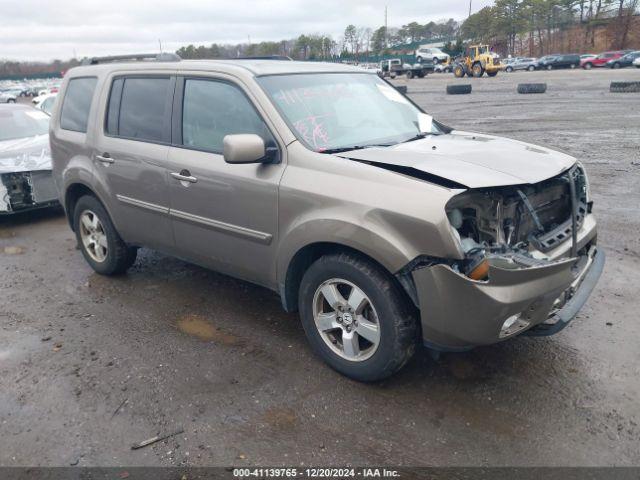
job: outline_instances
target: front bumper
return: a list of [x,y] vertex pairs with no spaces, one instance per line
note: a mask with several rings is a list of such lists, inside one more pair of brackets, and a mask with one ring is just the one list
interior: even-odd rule
[[53,179],[52,174],[50,170],[37,170],[33,171],[0,174],[0,216],[23,212],[35,209],[44,208],[58,205],[57,192]]
[[[416,287],[421,314],[423,341],[429,347],[441,350],[465,350],[476,346],[492,344],[522,333],[529,329],[533,335],[550,335],[563,329],[579,311],[593,289],[602,271],[604,263],[604,254],[596,249],[594,244],[585,247],[579,257],[556,260],[542,266],[513,269],[494,264],[490,266],[488,281],[475,281],[455,271],[447,265],[440,264],[415,270],[412,274]],[[505,336],[502,327],[506,320],[515,316],[526,323],[526,327]],[[571,298],[564,304],[564,298]]]

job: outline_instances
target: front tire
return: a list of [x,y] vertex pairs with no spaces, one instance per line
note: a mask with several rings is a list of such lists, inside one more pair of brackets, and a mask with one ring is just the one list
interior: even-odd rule
[[535,70],[535,67],[531,65],[531,66],[528,67],[528,71],[531,72]]
[[366,382],[380,380],[394,374],[406,364],[415,352],[417,333],[417,318],[415,309],[390,275],[370,260],[357,254],[342,253],[323,256],[311,265],[302,279],[299,296],[299,310],[304,330],[314,352],[335,370],[353,379]]
[[593,64],[591,63],[586,63],[583,68],[587,70],[589,70],[593,68]]
[[74,212],[74,227],[77,241],[83,255],[93,270],[102,275],[115,275],[124,273],[135,261],[137,254],[137,248],[126,245],[117,232],[105,208],[96,197],[87,195],[82,197],[77,201]]
[[478,78],[482,77],[485,71],[481,64],[480,63],[476,63],[472,68],[472,73],[473,77]]

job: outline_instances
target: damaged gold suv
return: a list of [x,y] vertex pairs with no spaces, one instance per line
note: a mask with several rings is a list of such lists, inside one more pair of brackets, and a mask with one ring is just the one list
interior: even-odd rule
[[286,311],[298,310],[311,347],[333,368],[357,380],[370,381],[392,375],[410,359],[419,342],[434,350],[455,351],[498,342],[520,334],[548,335],[563,329],[586,301],[602,270],[605,257],[596,249],[596,228],[587,176],[581,164],[568,155],[504,138],[457,131],[440,124],[373,72],[341,65],[268,60],[186,61],[169,56],[155,59],[100,58],[67,72],[50,127],[54,177],[71,226],[86,260],[96,272],[107,275],[123,273],[134,263],[138,247],[148,247],[278,291]]

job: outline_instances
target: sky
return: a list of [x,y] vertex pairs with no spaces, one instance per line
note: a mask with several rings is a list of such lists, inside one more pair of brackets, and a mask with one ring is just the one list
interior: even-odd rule
[[[96,56],[159,51],[159,39],[164,51],[174,51],[181,46],[190,44],[237,43],[271,41],[294,38],[301,34],[326,33],[339,41],[347,24],[375,28],[384,24],[384,11],[387,4],[389,27],[400,26],[414,20],[422,24],[449,18],[463,20],[469,13],[469,0],[373,0],[364,1],[344,0],[262,0],[158,0],[150,1],[128,0],[0,0],[0,59],[48,61],[54,59],[66,60],[73,57]],[[489,0],[472,0],[473,12],[493,2]]]

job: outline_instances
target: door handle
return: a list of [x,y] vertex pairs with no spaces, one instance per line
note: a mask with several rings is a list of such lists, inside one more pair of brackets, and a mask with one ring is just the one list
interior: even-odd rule
[[104,155],[96,155],[95,157],[96,159],[104,164],[112,164],[116,161],[107,153],[102,154]]
[[196,183],[197,182],[197,178],[193,176],[191,176],[190,172],[187,170],[183,170],[179,173],[175,172],[173,172],[170,174],[173,178],[178,180],[182,182]]

